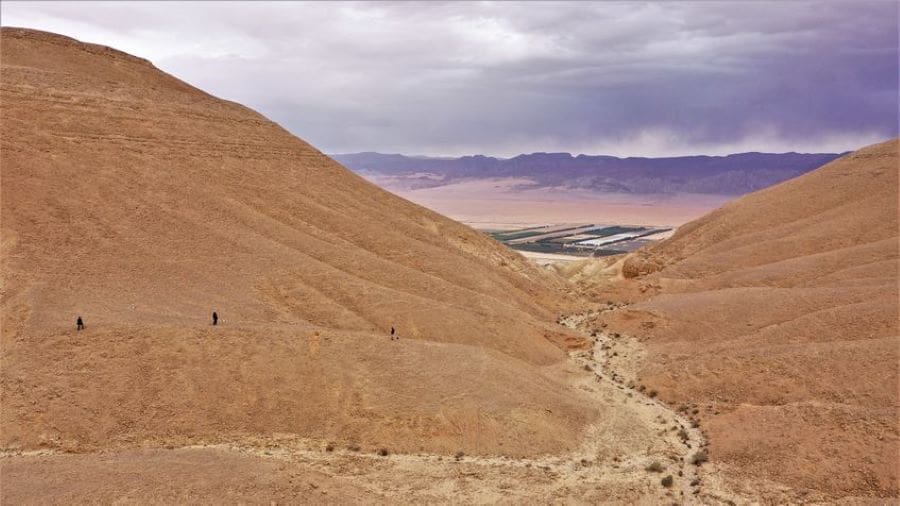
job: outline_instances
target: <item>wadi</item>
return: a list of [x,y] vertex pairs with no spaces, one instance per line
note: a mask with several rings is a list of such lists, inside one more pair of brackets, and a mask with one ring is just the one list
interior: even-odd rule
[[789,181],[752,193],[678,228],[672,237],[625,255],[542,268],[488,236],[381,189],[247,106],[214,97],[128,53],[46,32],[5,26],[0,33],[0,244],[2,272],[2,335],[0,339],[0,501],[5,504],[170,503],[734,504],[826,502],[887,503],[898,497],[898,183],[898,140],[866,147]]

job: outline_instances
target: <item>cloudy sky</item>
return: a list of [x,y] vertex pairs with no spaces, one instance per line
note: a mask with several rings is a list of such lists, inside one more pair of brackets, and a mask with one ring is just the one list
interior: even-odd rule
[[1,24],[47,30],[114,47],[149,59],[162,69],[217,96],[247,104],[328,153],[372,151],[433,155],[489,154],[503,156],[540,151],[627,155],[719,154],[740,151],[843,151],[898,135],[898,3],[893,1],[746,2],[496,3],[325,3],[25,2],[3,1],[0,5]]

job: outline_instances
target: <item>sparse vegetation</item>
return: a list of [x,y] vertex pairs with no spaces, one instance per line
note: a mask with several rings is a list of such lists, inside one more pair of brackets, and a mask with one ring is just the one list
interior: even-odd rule
[[674,481],[673,476],[669,475],[668,475],[661,479],[661,485],[667,488],[671,487]]
[[655,390],[651,390],[647,395],[652,398],[655,398],[657,395],[657,391]]
[[457,461],[459,461],[465,456],[464,452],[460,451],[458,451],[454,456]]
[[333,443],[328,443],[325,447],[325,451],[327,452],[331,452],[334,450],[335,446]]
[[352,445],[348,446],[348,450],[355,452],[359,452],[361,450],[360,446],[353,444],[355,445]]
[[387,449],[385,448],[381,448],[377,451],[377,455],[384,457],[389,455],[389,453]]
[[699,466],[708,461],[708,457],[706,451],[701,450],[693,454],[691,458],[691,463],[697,466]]
[[645,468],[646,471],[651,472],[662,472],[664,468],[662,464],[657,461],[654,461]]

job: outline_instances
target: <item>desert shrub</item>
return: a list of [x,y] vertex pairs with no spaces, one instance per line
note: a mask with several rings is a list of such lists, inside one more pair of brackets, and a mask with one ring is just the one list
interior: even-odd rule
[[662,472],[663,470],[663,465],[656,461],[654,461],[645,468],[646,471],[653,472]]
[[464,452],[460,451],[458,451],[454,456],[457,461],[461,460],[464,456],[465,455]]
[[667,488],[672,486],[674,480],[672,476],[668,475],[661,479],[661,485]]
[[698,466],[708,461],[708,456],[705,450],[701,450],[693,454],[691,458],[691,463]]
[[334,450],[335,446],[333,443],[328,443],[325,447],[325,451],[327,452],[331,452]]
[[695,419],[694,418],[691,422],[691,427],[694,428],[698,428],[700,425],[699,420]]
[[388,450],[385,448],[381,448],[377,451],[377,455],[384,457],[384,456],[388,456],[389,454]]
[[700,479],[698,478],[694,478],[690,483],[691,486],[698,486],[700,483]]
[[592,367],[588,364],[585,364],[583,367],[585,371],[589,372],[593,371]]
[[359,452],[361,448],[357,445],[353,444],[355,445],[352,445],[348,446],[348,450],[355,452]]
[[651,390],[648,394],[649,397],[654,398],[657,396],[657,391],[655,390]]

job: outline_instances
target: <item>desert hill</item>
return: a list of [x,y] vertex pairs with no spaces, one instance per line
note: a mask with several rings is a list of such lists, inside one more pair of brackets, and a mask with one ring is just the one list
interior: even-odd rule
[[625,278],[612,286],[620,298],[634,302],[627,310],[605,313],[600,319],[611,330],[637,336],[649,351],[639,380],[675,406],[696,407],[701,424],[711,439],[711,458],[754,480],[770,480],[802,490],[825,491],[835,497],[896,497],[898,488],[898,327],[898,141],[894,140],[859,150],[810,173],[737,200],[704,217],[681,227],[672,238],[627,257],[620,269]]
[[[792,502],[809,488],[812,498],[896,495],[897,401],[897,143],[862,150],[813,173],[742,199],[682,229],[672,239],[618,264],[628,277],[600,294],[637,303],[627,307],[583,302],[560,278],[462,225],[382,191],[252,110],[211,96],[126,53],[31,29],[0,30],[0,245],[2,272],[2,331],[0,335],[0,501],[13,503],[142,502],[245,502],[662,503],[693,497],[700,503],[755,502],[757,481],[777,483],[763,488],[771,502]],[[670,403],[696,405],[715,466],[695,466],[688,461],[708,445],[702,434],[657,398],[625,382],[642,363],[640,380]],[[646,348],[618,358],[610,354],[612,328],[639,337]],[[554,323],[577,327],[594,315],[609,327],[589,340]],[[86,330],[74,330],[77,315],[85,317]],[[209,325],[213,309],[221,316],[220,325]]]
[[[2,404],[2,447],[13,450],[60,449],[75,451],[281,433],[393,450],[537,453],[566,449],[598,411],[547,371],[563,360],[567,348],[584,346],[584,340],[554,324],[558,308],[571,304],[561,282],[483,235],[375,187],[251,109],[213,97],[162,72],[143,59],[55,34],[3,27],[0,108],[2,115]],[[83,316],[87,329],[75,332],[75,316]],[[222,317],[219,327],[209,325],[213,309]],[[400,341],[387,338],[391,325],[397,328]]]

